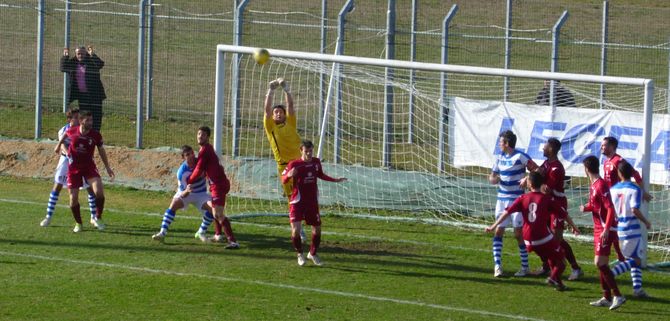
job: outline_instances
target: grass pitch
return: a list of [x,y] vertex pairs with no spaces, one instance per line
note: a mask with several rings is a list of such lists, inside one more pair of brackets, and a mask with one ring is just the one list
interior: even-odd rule
[[[670,315],[670,275],[662,272],[644,272],[644,286],[653,298],[633,299],[630,280],[626,274],[617,278],[623,292],[630,300],[617,311],[590,307],[587,302],[600,296],[590,244],[572,243],[586,274],[582,280],[566,283],[570,290],[560,293],[545,285],[541,277],[493,279],[489,236],[482,232],[414,223],[391,223],[352,219],[325,215],[321,257],[326,265],[298,267],[291,247],[287,218],[233,216],[233,227],[242,246],[240,250],[224,250],[221,245],[201,243],[192,237],[200,221],[195,211],[179,212],[164,243],[152,241],[150,236],[158,230],[163,212],[172,194],[151,192],[108,186],[105,218],[108,228],[103,233],[86,224],[83,233],[72,234],[73,221],[67,205],[67,192],[63,191],[51,227],[41,228],[38,223],[43,218],[51,182],[0,176],[0,277],[3,289],[0,293],[0,319],[5,320],[418,320],[596,320],[605,318],[609,320],[660,320]],[[518,266],[518,257],[507,236],[503,256],[508,277]],[[533,253],[531,265],[536,268],[540,263]]]

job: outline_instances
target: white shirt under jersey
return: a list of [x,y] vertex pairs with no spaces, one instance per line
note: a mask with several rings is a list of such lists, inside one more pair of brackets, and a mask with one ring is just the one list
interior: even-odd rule
[[[183,192],[188,184],[187,182],[190,176],[194,169],[189,167],[186,161],[184,161],[177,171],[178,187],[178,192]],[[191,193],[206,193],[207,191],[206,181],[204,177],[203,177],[192,184],[192,189]]]
[[[66,125],[61,128],[58,132],[58,140],[60,141],[63,137],[64,136],[66,131],[70,128],[70,124],[68,122]],[[64,141],[63,146],[64,144],[65,149],[68,149],[70,143],[70,139],[68,136]],[[61,157],[65,157],[65,156],[61,151]]]
[[616,213],[618,222],[617,229],[617,233],[620,240],[628,240],[642,237],[641,236],[641,227],[639,219],[634,215],[633,210],[635,208],[639,209],[641,202],[641,189],[635,184],[629,181],[616,183],[610,190],[611,199],[612,199]]
[[492,169],[492,172],[499,175],[500,179],[497,197],[498,200],[508,201],[512,201],[519,197],[524,192],[520,185],[520,180],[525,176],[527,163],[532,159],[527,154],[515,149],[510,155],[502,152],[498,155],[495,163]]

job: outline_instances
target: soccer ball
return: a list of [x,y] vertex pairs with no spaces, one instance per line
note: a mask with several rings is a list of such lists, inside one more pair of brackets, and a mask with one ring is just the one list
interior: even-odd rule
[[257,63],[261,65],[265,64],[269,59],[270,57],[268,50],[259,48],[254,51],[253,56],[253,57],[256,62]]

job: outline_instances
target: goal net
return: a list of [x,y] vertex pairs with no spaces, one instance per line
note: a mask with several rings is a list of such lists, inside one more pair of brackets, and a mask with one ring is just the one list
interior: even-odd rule
[[[274,50],[270,50],[271,60],[262,66],[252,59],[253,48],[221,45],[218,49],[215,122],[215,148],[224,154],[224,164],[232,182],[232,198],[227,205],[229,213],[261,215],[286,215],[287,201],[283,195],[271,147],[263,129],[264,99],[270,81],[283,76],[289,83],[295,104],[299,135],[314,142],[327,174],[334,177],[348,177],[348,182],[340,184],[321,182],[319,198],[322,214],[364,217],[373,219],[417,221],[480,228],[493,221],[498,186],[489,184],[487,178],[495,159],[499,132],[510,128],[518,136],[517,149],[527,152],[539,165],[545,160],[541,149],[549,137],[557,137],[563,142],[560,158],[570,178],[566,183],[569,212],[578,224],[587,228],[592,225],[590,213],[579,213],[579,206],[588,200],[589,182],[585,179],[581,159],[592,154],[600,157],[600,143],[605,136],[614,136],[620,140],[618,152],[642,173],[654,200],[644,205],[643,210],[653,224],[648,236],[650,247],[661,254],[650,263],[670,261],[670,207],[668,153],[670,146],[670,119],[665,109],[653,110],[653,82],[643,79],[497,69],[408,62]],[[280,87],[274,94],[275,103],[283,102],[284,96]],[[503,92],[505,77],[510,85],[508,94]]]

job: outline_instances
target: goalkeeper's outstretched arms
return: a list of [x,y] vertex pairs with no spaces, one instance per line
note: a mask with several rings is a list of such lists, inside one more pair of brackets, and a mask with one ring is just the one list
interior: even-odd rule
[[275,81],[277,81],[284,91],[287,108],[287,115],[295,115],[295,111],[294,106],[292,95],[290,91],[290,87],[288,81],[283,78],[279,78]]
[[267,92],[265,96],[264,106],[265,112],[265,117],[268,118],[272,118],[272,112],[273,94],[274,90],[278,88],[279,86],[279,82],[278,80],[274,80],[270,82],[269,83]]

